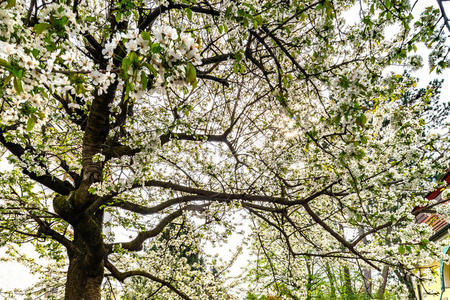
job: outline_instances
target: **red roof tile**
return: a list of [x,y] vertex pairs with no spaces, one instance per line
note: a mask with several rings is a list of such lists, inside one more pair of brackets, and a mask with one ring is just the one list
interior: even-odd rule
[[[415,219],[416,223],[424,223],[428,224],[432,227],[434,232],[441,230],[449,224],[444,218],[444,217],[438,214],[434,213],[424,212],[419,212],[426,207],[417,207],[412,211],[417,213]],[[426,198],[431,201],[430,205],[434,203],[438,202],[442,200],[441,195],[443,188],[439,187],[434,191],[428,194]],[[443,177],[441,180],[446,182],[446,186],[450,184],[450,169]],[[438,205],[448,204],[450,201],[446,202]]]

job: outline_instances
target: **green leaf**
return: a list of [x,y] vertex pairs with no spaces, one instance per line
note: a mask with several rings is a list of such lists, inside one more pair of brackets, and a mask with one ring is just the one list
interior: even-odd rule
[[141,32],[141,36],[144,40],[148,40],[148,42],[151,38],[150,33],[145,31],[143,31]]
[[23,90],[23,89],[20,79],[19,79],[16,77],[14,77],[13,82],[14,87],[18,95],[19,94],[24,91]]
[[228,6],[225,12],[225,17],[227,18],[231,17],[233,9],[233,6],[229,5],[231,6]]
[[134,89],[134,87],[132,83],[131,82],[127,82],[125,90],[125,94],[124,98],[125,102],[127,99],[128,101],[129,95],[132,89]]
[[435,65],[431,67],[430,72],[431,73],[434,71],[437,66],[438,65]]
[[404,254],[406,250],[404,246],[402,245],[400,245],[398,249],[399,253],[399,254],[403,255]]
[[130,62],[133,63],[133,62],[138,61],[138,56],[137,56],[136,52],[132,51],[131,53],[130,51],[129,58]]
[[121,13],[117,13],[115,16],[115,19],[117,23],[120,23],[121,17]]
[[360,127],[364,127],[365,123],[366,125],[367,119],[367,118],[365,114],[364,113],[362,114],[356,118],[356,122]]
[[35,48],[31,50],[31,52],[34,58],[38,59],[39,55],[39,50]]
[[9,75],[4,81],[3,79],[3,83],[1,87],[2,88],[4,88],[10,81],[13,76],[14,75],[10,74]]
[[147,67],[149,71],[151,71],[152,74],[156,77],[158,75],[158,71],[150,64],[148,63],[143,64]]
[[38,35],[42,33],[44,31],[51,27],[51,24],[45,23],[38,23],[40,24],[35,24],[34,26],[34,30]]
[[356,150],[354,155],[356,159],[357,158],[359,160],[363,159],[365,157],[365,153],[364,150],[360,149],[357,150],[357,152]]
[[187,18],[188,16],[189,21],[192,21],[192,10],[190,8],[186,8]]
[[129,58],[126,57],[122,59],[122,69],[125,74],[125,76],[127,76],[128,70],[131,65],[132,62],[131,61]]
[[7,68],[11,68],[11,64],[7,61],[3,59],[0,58],[0,66],[7,67]]
[[363,135],[362,137],[361,135],[361,143],[363,144],[367,144],[368,143],[368,139],[367,136]]
[[160,53],[162,51],[162,47],[159,45],[161,44],[155,43],[153,45],[152,43],[151,50],[152,48],[152,53]]
[[243,58],[244,57],[242,52],[240,51],[239,51],[235,53],[234,52],[233,57],[237,63],[238,62],[241,61]]
[[26,129],[27,131],[31,131],[34,127],[36,121],[36,117],[33,115],[29,117],[27,123]]
[[49,97],[45,90],[43,89],[40,90],[41,95],[47,99],[49,98]]
[[288,103],[286,97],[282,94],[280,93],[275,96],[275,97],[283,107],[288,107]]
[[371,25],[373,24],[370,18],[370,16],[365,16],[362,20],[363,23],[367,25]]
[[57,21],[58,25],[61,25],[59,26],[63,27],[69,23],[69,20],[67,16],[63,16],[62,18]]
[[386,8],[389,9],[392,7],[392,2],[390,0],[386,0],[385,3]]
[[6,8],[8,8],[6,9],[14,7],[16,4],[16,0],[7,0],[7,4]]
[[17,69],[15,68],[11,70],[11,73],[14,75],[12,76],[19,78],[17,79],[22,79],[23,75],[23,69]]
[[145,72],[142,71],[141,73],[142,89],[145,90],[147,89],[148,81],[148,79],[145,73]]
[[92,16],[87,16],[85,19],[86,22],[95,22],[96,20],[96,18]]
[[187,82],[191,84],[192,86],[196,85],[197,78],[196,74],[196,70],[194,66],[190,63],[187,63],[186,70],[186,78]]

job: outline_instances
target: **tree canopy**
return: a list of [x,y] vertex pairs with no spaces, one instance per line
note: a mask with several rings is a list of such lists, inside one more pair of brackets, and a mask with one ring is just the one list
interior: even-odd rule
[[[42,283],[26,292],[37,295],[53,291],[67,299],[99,299],[117,286],[111,282],[124,282],[121,296],[131,298],[182,299],[220,299],[230,297],[223,275],[227,268],[207,258],[204,241],[220,241],[243,225],[251,228],[254,243],[271,268],[286,269],[284,275],[268,274],[265,278],[270,284],[282,282],[290,297],[304,297],[305,287],[292,285],[294,278],[304,276],[300,260],[315,257],[358,263],[380,271],[385,264],[408,275],[418,264],[434,258],[440,245],[428,242],[429,227],[414,224],[413,207],[427,205],[422,196],[440,183],[433,180],[448,164],[448,133],[434,130],[447,111],[436,109],[439,87],[437,82],[417,91],[415,78],[407,72],[422,67],[422,58],[416,51],[421,42],[432,50],[429,61],[433,72],[445,69],[448,63],[445,33],[438,9],[429,7],[417,18],[411,13],[415,4],[405,0],[359,1],[348,0],[278,1],[190,0],[168,1],[67,1],[9,0],[0,2],[0,150],[9,163],[0,176],[0,240],[3,246],[32,242],[38,252],[52,262],[47,269],[39,268],[11,248],[9,254],[43,273]],[[237,213],[245,217],[242,225],[232,219]],[[402,65],[402,72],[396,73],[389,67]]]

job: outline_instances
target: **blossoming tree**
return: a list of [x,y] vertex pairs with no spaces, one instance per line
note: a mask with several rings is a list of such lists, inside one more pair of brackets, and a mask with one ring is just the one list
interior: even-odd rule
[[[349,254],[346,248],[338,249],[334,240],[316,238],[322,233],[310,231],[300,233],[296,228],[300,222],[291,220],[295,215],[279,219],[270,220],[274,225],[261,215],[256,228],[253,232],[253,260],[249,267],[247,275],[251,285],[251,295],[276,293],[290,298],[298,296],[302,299],[352,299],[361,294],[378,299],[388,299],[388,294],[410,299],[415,299],[414,286],[436,280],[427,268],[434,256],[436,260],[441,251],[439,244],[429,245],[427,238],[433,235],[431,228],[414,225],[414,217],[420,212],[438,211],[444,216],[448,216],[448,205],[439,205],[449,200],[444,189],[441,201],[418,204],[413,216],[408,216],[408,212],[397,214],[396,221],[384,223],[381,231],[363,222],[348,221],[352,218],[366,218],[367,212],[352,212],[341,209],[340,205],[322,208],[327,215],[326,219],[342,234],[341,238],[349,243],[360,243],[364,253],[371,253],[373,259],[381,259],[385,262],[384,266],[377,264],[378,273],[373,267]],[[429,99],[429,108],[420,112],[427,121],[427,131],[442,128],[449,115],[449,103],[441,102],[439,92],[441,82],[433,80],[427,88],[413,88],[401,95],[403,108],[416,105],[422,101],[421,97],[430,89],[437,91]],[[376,199],[375,213],[387,213],[378,203],[390,195],[381,193]],[[394,207],[388,208],[396,211],[403,205],[413,205],[404,203],[404,199],[412,194],[404,194]],[[446,182],[440,182],[437,174],[432,180],[437,180],[441,186],[445,186]],[[390,193],[398,187],[391,186],[385,193]],[[421,273],[410,274],[420,266]],[[403,179],[399,178],[391,184],[400,184]],[[398,193],[405,193],[404,187],[399,187]],[[303,226],[311,226],[312,222],[306,221]],[[363,232],[378,231],[374,235]],[[384,126],[390,126],[386,120]],[[329,252],[323,253],[326,248]]]
[[[0,220],[2,245],[32,241],[38,252],[56,262],[50,267],[54,281],[45,280],[42,285],[58,282],[57,278],[65,278],[65,299],[100,299],[102,284],[108,278],[134,285],[145,279],[147,288],[143,297],[197,299],[229,297],[216,281],[219,272],[201,259],[205,240],[218,240],[236,227],[229,217],[239,212],[246,216],[246,223],[257,232],[269,227],[277,231],[290,255],[351,258],[378,270],[384,263],[410,270],[415,258],[436,249],[426,242],[425,228],[412,226],[410,210],[422,201],[421,193],[430,189],[429,177],[439,172],[448,156],[446,136],[424,134],[427,121],[422,115],[435,91],[431,85],[411,106],[402,102],[403,95],[416,84],[414,78],[385,72],[386,67],[399,63],[410,69],[421,66],[421,59],[415,52],[420,41],[435,49],[431,61],[436,71],[446,67],[445,40],[438,27],[438,14],[429,7],[418,21],[411,16],[412,5],[407,0],[362,2],[321,0],[305,1],[50,1],[8,0],[0,2],[0,145],[9,162],[0,179]],[[351,241],[344,235],[345,228],[361,228],[360,234]],[[347,22],[345,17],[358,15],[358,22]],[[120,233],[127,229],[131,237]]]

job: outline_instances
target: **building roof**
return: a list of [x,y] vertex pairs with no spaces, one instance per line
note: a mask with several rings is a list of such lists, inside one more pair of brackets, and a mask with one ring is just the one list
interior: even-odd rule
[[450,201],[443,202],[441,191],[450,184],[450,168],[443,177],[439,180],[445,182],[445,185],[438,188],[432,192],[431,192],[425,197],[431,202],[425,207],[416,207],[412,212],[417,215],[415,219],[416,223],[425,223],[433,227],[434,234],[430,238],[431,242],[438,239],[446,234],[450,228],[450,224],[447,222],[443,216],[436,213],[432,210],[428,209],[433,207],[433,204],[440,205],[450,202]]

